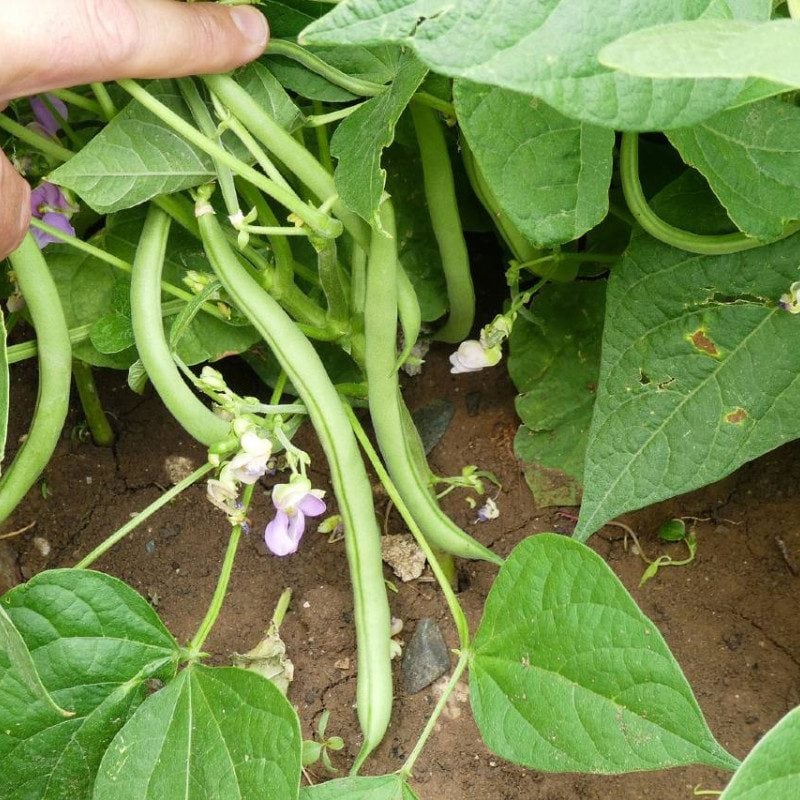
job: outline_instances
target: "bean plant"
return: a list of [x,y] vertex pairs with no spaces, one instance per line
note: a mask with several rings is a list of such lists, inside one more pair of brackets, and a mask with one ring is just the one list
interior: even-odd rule
[[[7,800],[358,799],[414,798],[414,768],[455,686],[468,672],[472,713],[485,743],[496,755],[537,771],[611,774],[697,764],[733,772],[724,800],[787,800],[800,796],[800,710],[788,714],[741,763],[717,742],[663,637],[585,540],[618,515],[718,480],[742,464],[800,435],[800,107],[800,4],[753,0],[484,0],[268,0],[258,5],[271,21],[272,42],[262,59],[232,74],[78,87],[13,102],[0,117],[0,143],[33,185],[31,232],[3,269],[4,346],[0,351],[0,456],[6,445],[10,364],[38,358],[38,395],[27,435],[0,476],[0,521],[6,520],[39,479],[62,433],[73,380],[95,443],[108,446],[114,435],[94,385],[93,368],[126,369],[132,392],[150,384],[176,422],[207,449],[207,460],[73,566],[42,572],[0,597],[0,796]],[[297,713],[275,684],[250,669],[205,666],[204,643],[221,611],[241,536],[261,534],[277,559],[299,551],[304,533],[337,509],[353,592],[360,748],[349,775],[312,787],[300,782],[304,750]],[[546,533],[526,538],[504,559],[458,527],[439,507],[434,476],[400,387],[421,368],[431,339],[449,346],[454,374],[508,367],[520,393],[516,451],[537,494],[547,471],[559,471],[573,500],[583,492],[574,537]],[[376,777],[367,760],[386,734],[392,715],[391,623],[370,474],[378,478],[431,567],[458,631],[457,661],[440,699],[400,770]],[[214,597],[192,640],[179,644],[148,602],[122,581],[89,568],[102,554],[199,480],[230,536]],[[496,280],[508,289],[508,301],[478,330],[466,229],[497,234]],[[485,560],[498,569],[481,621],[472,631],[452,585],[453,558]],[[308,420],[326,458],[334,497],[314,486],[296,432]],[[210,362],[238,353],[260,378],[261,396],[242,396]],[[248,506],[264,475],[279,465],[269,520],[257,520]],[[321,728],[305,759],[343,746]],[[479,486],[481,470],[467,465],[447,486]]]

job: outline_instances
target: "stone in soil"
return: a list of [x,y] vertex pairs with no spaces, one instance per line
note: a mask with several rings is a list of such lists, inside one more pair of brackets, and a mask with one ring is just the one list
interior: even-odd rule
[[438,444],[446,432],[453,418],[455,411],[454,404],[448,399],[437,399],[418,409],[412,413],[412,418],[418,430],[426,455]]
[[412,638],[403,655],[403,682],[406,693],[413,694],[427,687],[450,669],[450,655],[438,624],[430,618],[424,618],[419,620]]

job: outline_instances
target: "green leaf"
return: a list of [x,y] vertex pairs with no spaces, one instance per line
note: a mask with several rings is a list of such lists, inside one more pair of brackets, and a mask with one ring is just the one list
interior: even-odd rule
[[2,308],[0,308],[0,474],[2,474],[2,463],[4,459],[7,436],[7,431],[9,411],[9,389],[10,385],[9,368],[7,357],[7,339]]
[[685,19],[737,17],[761,21],[770,18],[770,0],[621,0],[600,13],[592,0],[502,0],[489,4],[481,0],[364,0],[339,5],[323,18],[311,24],[301,36],[303,41],[344,45],[394,42],[412,47],[431,70],[539,97],[566,115],[609,127],[628,129],[659,129],[690,125],[733,104],[745,84],[740,81],[649,80],[611,71],[598,63],[597,54],[606,45],[632,31]]
[[[508,369],[513,382],[521,393],[516,400],[516,409],[523,423],[515,437],[515,453],[525,464],[526,479],[536,494],[537,503],[543,499],[538,495],[548,487],[542,484],[541,467],[557,470],[579,484],[582,475],[600,365],[600,348],[605,302],[605,281],[547,286],[532,303],[532,320],[521,316],[515,322],[510,339]],[[562,503],[557,495],[548,499],[555,504],[573,504],[576,491],[567,480],[561,484],[566,492]]]
[[739,20],[704,19],[696,22],[677,22],[648,28],[631,33],[608,45],[598,55],[602,64],[628,74],[663,79],[740,79],[754,77],[791,87],[800,87],[800,25],[794,20],[776,20],[760,24]]
[[417,800],[417,796],[399,775],[385,775],[370,777],[351,777],[331,781],[311,787],[302,788],[300,795],[300,800]]
[[702,173],[736,225],[750,236],[766,239],[779,237],[788,221],[800,218],[800,143],[796,132],[800,129],[800,108],[789,103],[771,99],[721,113],[695,127],[672,131],[667,135],[686,163],[696,168]]
[[614,131],[567,118],[544,103],[528,96],[459,79],[454,85],[454,102],[463,133],[484,177],[489,183],[501,207],[518,230],[539,247],[548,247],[575,240],[599,223],[607,213],[614,141]]
[[796,708],[787,715],[761,739],[744,761],[721,796],[719,800],[795,800],[800,794],[800,708]]
[[93,571],[64,569],[41,573],[25,584],[14,588],[2,598],[2,606],[25,643],[44,688],[58,705],[75,713],[66,720],[30,686],[17,661],[13,663],[0,651],[0,796],[7,800],[85,800],[89,797],[96,770],[107,746],[136,706],[146,698],[148,678],[169,679],[174,673],[180,649],[148,603],[130,587],[115,578]]
[[112,313],[97,320],[92,326],[90,333],[90,340],[93,346],[101,353],[107,355],[118,353],[133,347],[135,343],[131,319],[120,314]]
[[395,127],[402,113],[425,76],[427,70],[411,53],[402,57],[396,78],[387,91],[367,101],[339,125],[331,140],[331,154],[339,160],[335,172],[336,187],[342,200],[354,211],[371,225],[379,226],[378,211],[386,180],[386,172],[381,169],[381,157],[384,149],[393,142]]
[[555,534],[542,534],[524,540],[509,556],[491,589],[473,646],[469,692],[474,715],[486,745],[502,757],[536,770],[559,772],[617,773],[699,763],[732,770],[738,763],[713,739],[686,679],[656,627],[644,615],[605,562],[587,546]]
[[680,542],[687,538],[687,534],[685,522],[681,519],[671,519],[662,524],[658,532],[658,536],[662,541],[671,542]]
[[215,668],[193,665],[183,671],[163,689],[147,699],[114,738],[101,763],[92,800],[263,800],[292,800],[298,796],[300,773],[301,741],[299,721],[291,705],[270,682],[252,673],[231,667]]
[[[281,127],[288,131],[292,132],[303,125],[303,115],[300,110],[291,99],[275,76],[264,64],[256,61],[236,72],[234,76],[237,81]],[[245,157],[242,152],[238,152],[239,157]],[[231,144],[230,139],[227,144]]]
[[[613,269],[608,289],[599,386],[590,435],[584,479],[585,494],[576,536],[582,540],[619,514],[711,483],[733,472],[737,467],[800,435],[800,319],[780,309],[778,300],[800,276],[800,235],[751,251],[719,257],[693,255],[656,241],[639,230],[621,263]],[[690,227],[693,220],[714,221],[715,212],[691,181],[681,181],[687,193],[666,189],[653,205],[672,224]]]

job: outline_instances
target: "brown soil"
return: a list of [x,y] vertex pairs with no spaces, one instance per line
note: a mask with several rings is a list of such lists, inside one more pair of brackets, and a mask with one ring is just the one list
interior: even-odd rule
[[[800,701],[800,616],[796,613],[800,560],[800,531],[794,518],[800,447],[790,444],[713,486],[626,517],[649,554],[664,551],[654,533],[663,520],[679,514],[711,519],[697,525],[699,552],[691,567],[665,569],[642,589],[637,588],[644,564],[623,545],[620,529],[608,528],[591,540],[665,636],[686,673],[715,734],[730,751],[742,758],[773,724]],[[291,586],[295,597],[282,629],[297,675],[289,693],[308,735],[323,708],[331,711],[330,734],[342,734],[349,747],[334,760],[346,769],[360,744],[354,713],[355,667],[351,604],[343,543],[328,544],[324,536],[308,532],[299,555],[281,560],[266,555],[259,533],[267,519],[267,492],[257,492],[253,515],[255,531],[240,548],[229,597],[207,645],[215,663],[229,663],[231,652],[248,650],[260,639],[282,588]],[[204,454],[167,416],[155,398],[131,395],[120,372],[102,375],[102,395],[121,435],[112,451],[64,437],[46,474],[47,499],[35,490],[4,527],[5,531],[36,521],[36,528],[14,539],[12,556],[25,578],[45,568],[70,565],[169,486],[165,460],[183,455],[200,465]],[[445,396],[455,402],[456,414],[444,439],[431,454],[432,465],[439,474],[455,474],[469,462],[494,471],[503,482],[498,520],[475,526],[462,494],[446,498],[446,511],[488,545],[505,556],[524,536],[547,530],[568,531],[572,524],[555,509],[536,509],[511,450],[516,424],[512,388],[501,372],[453,377],[442,353],[436,353],[408,396],[414,408]],[[538,774],[505,763],[483,747],[461,692],[461,704],[443,721],[417,764],[414,785],[423,800],[484,799],[604,800],[608,798],[677,800],[691,797],[694,785],[722,789],[727,776],[703,767],[617,777]],[[179,640],[187,640],[198,626],[215,584],[227,536],[225,519],[206,503],[202,487],[193,487],[95,565],[123,579],[149,598]],[[397,769],[416,739],[436,699],[432,688],[407,697],[397,679],[395,713],[388,736],[366,771],[378,773]],[[444,602],[433,584],[414,580],[390,595],[393,615],[404,620],[406,637],[421,617],[439,620],[450,645],[457,644]],[[463,587],[459,597],[475,627],[495,571],[489,564],[461,564]],[[12,442],[23,433],[34,398],[34,371],[14,368]],[[325,486],[324,461],[316,457],[313,479]],[[391,517],[390,530],[399,531],[399,523]]]

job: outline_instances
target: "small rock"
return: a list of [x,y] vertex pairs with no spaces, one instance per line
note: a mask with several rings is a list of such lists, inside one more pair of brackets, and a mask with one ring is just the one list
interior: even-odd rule
[[481,392],[474,391],[466,394],[465,399],[465,403],[468,415],[473,417],[479,415],[482,397]]
[[339,670],[344,671],[349,671],[351,663],[349,658],[345,657],[334,662],[334,667]]
[[46,538],[39,536],[35,536],[32,541],[33,544],[42,557],[46,557],[50,555],[51,551],[51,546],[49,542]]
[[413,636],[405,651],[403,659],[403,671],[404,689],[409,694],[413,694],[425,688],[448,671],[450,667],[450,655],[438,624],[433,619],[423,618],[418,623]]
[[146,552],[150,555],[154,553],[156,549],[156,545],[155,540],[151,539],[146,542],[145,547]]
[[176,485],[189,476],[196,468],[194,462],[190,459],[184,456],[173,455],[168,457],[164,461],[164,470],[170,482],[174,485]]
[[389,565],[400,580],[406,582],[419,578],[424,570],[426,562],[425,554],[420,550],[411,534],[398,534],[381,537],[381,549],[383,561]]
[[159,534],[162,539],[167,540],[174,538],[180,534],[182,529],[181,524],[166,524],[159,529]]
[[452,420],[455,410],[453,403],[446,399],[440,399],[418,409],[412,414],[412,419],[418,430],[426,454],[429,454],[436,445],[442,439]]

